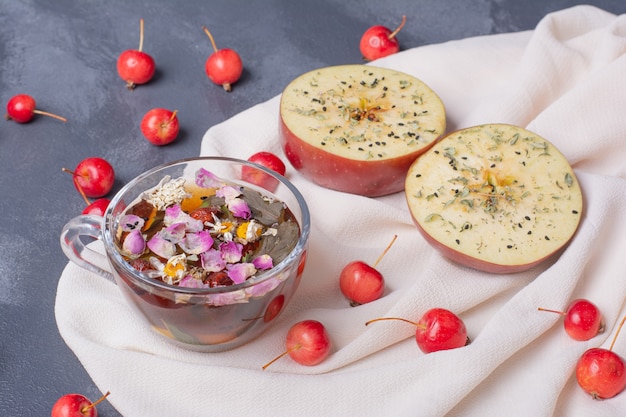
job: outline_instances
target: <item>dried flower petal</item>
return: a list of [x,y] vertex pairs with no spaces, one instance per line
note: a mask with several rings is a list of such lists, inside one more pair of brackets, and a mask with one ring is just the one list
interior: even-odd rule
[[228,202],[228,209],[232,212],[234,216],[245,219],[249,219],[251,216],[251,211],[247,203],[242,199],[238,198],[234,198]]
[[237,227],[236,233],[237,239],[240,243],[245,244],[252,242],[256,240],[261,236],[263,227],[253,219],[242,223]]
[[211,249],[200,255],[201,263],[202,267],[206,270],[210,272],[217,272],[221,271],[226,268],[226,263],[222,256],[222,254],[219,250]]
[[166,226],[172,225],[178,223],[185,223],[185,230],[189,232],[197,232],[203,230],[203,222],[200,220],[192,218],[190,215],[183,211],[180,205],[176,203],[176,205],[171,206],[166,209],[163,221]]
[[164,258],[170,258],[176,254],[176,244],[182,240],[185,234],[185,223],[176,223],[156,233],[147,243],[148,248],[154,252],[157,255]]
[[238,197],[241,195],[241,191],[239,188],[231,186],[224,186],[216,191],[216,196],[224,198],[226,204],[228,208],[233,214],[234,216],[245,219],[249,219],[251,215],[251,211],[247,203],[242,199]]
[[202,188],[220,188],[223,184],[219,178],[209,171],[201,167],[196,173],[195,179],[196,185]]
[[165,228],[158,232],[158,233],[162,238],[167,240],[175,244],[179,242],[183,239],[185,235],[186,227],[185,223],[177,223],[169,226]]
[[146,247],[146,242],[144,237],[140,230],[136,229],[131,231],[125,238],[122,246],[122,250],[131,257],[135,257],[142,254]]
[[226,203],[242,194],[240,189],[233,186],[227,186],[229,185],[219,188],[216,192],[216,196],[224,198],[226,202]]
[[241,290],[224,293],[215,294],[208,296],[210,303],[215,306],[228,305],[247,302],[247,299],[245,291]]
[[160,234],[155,234],[147,243],[148,248],[154,253],[159,256],[163,258],[168,258],[176,254],[176,249],[175,244],[161,237]]
[[210,234],[210,231],[204,230],[197,233],[187,233],[183,239],[179,242],[179,246],[183,249],[183,251],[189,254],[195,254],[197,255],[207,251],[212,247],[214,241]]
[[242,256],[243,245],[237,243],[232,241],[228,242],[225,242],[220,245],[220,250],[222,258],[226,262],[231,264],[236,263],[240,261]]
[[252,263],[239,263],[237,264],[231,264],[227,265],[227,273],[230,279],[236,284],[242,283],[248,278],[256,273],[256,269]]
[[272,277],[261,282],[256,284],[245,289],[246,293],[253,297],[257,297],[262,296],[276,288],[282,281],[279,277]]
[[186,274],[187,269],[186,264],[186,258],[184,254],[180,254],[175,256],[170,257],[167,263],[162,263],[157,257],[150,257],[149,261],[155,270],[151,270],[146,273],[153,278],[160,278],[166,283],[171,285],[179,282]]
[[136,215],[130,214],[125,215],[121,216],[119,221],[120,229],[123,231],[129,232],[133,230],[141,230],[145,223],[144,219]]
[[182,278],[178,284],[179,287],[194,288],[207,288],[208,286],[209,285],[205,284],[200,280],[191,275],[187,275],[183,278]]
[[273,261],[270,255],[265,254],[257,257],[252,262],[255,267],[260,270],[264,270],[271,269],[273,266]]

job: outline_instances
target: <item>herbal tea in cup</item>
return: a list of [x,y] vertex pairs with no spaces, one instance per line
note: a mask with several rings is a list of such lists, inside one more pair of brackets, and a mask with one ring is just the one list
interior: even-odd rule
[[[154,330],[181,345],[195,350],[216,351],[231,349],[255,338],[283,311],[297,289],[305,264],[310,224],[307,205],[299,191],[285,178],[259,165],[231,158],[207,157],[183,160],[155,168],[132,180],[112,200],[103,218],[92,216],[78,216],[64,227],[61,237],[62,248],[70,260],[87,269],[114,280],[127,300]],[[271,191],[241,180],[243,167],[276,178]],[[84,237],[102,240],[111,273],[93,261],[94,251],[83,243]]]

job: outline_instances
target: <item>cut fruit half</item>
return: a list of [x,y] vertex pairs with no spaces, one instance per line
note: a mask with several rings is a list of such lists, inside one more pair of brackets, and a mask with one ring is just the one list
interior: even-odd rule
[[417,78],[398,71],[365,65],[344,65],[322,68],[303,74],[290,83],[283,91],[280,104],[280,133],[281,143],[288,160],[303,176],[324,187],[340,191],[372,197],[390,194],[403,190],[406,173],[412,162],[435,143],[445,132],[446,123],[445,108],[439,97],[425,84]]
[[408,206],[414,222],[427,241],[444,255],[458,263],[488,272],[501,273],[513,273],[529,269],[560,251],[572,238],[580,223],[583,206],[582,192],[570,164],[555,146],[545,139],[520,127],[502,124],[486,124],[450,133],[417,160],[408,170],[405,189]]

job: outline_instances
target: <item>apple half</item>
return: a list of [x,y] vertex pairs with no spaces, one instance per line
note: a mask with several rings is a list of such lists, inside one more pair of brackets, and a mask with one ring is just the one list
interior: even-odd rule
[[406,177],[405,194],[413,221],[426,240],[446,257],[466,266],[492,273],[513,273],[530,269],[559,252],[573,238],[581,219],[584,200],[578,181],[569,163],[556,147],[545,139],[523,128],[504,124],[486,124],[449,133],[411,165]]
[[445,133],[446,121],[445,108],[439,97],[425,84],[417,78],[398,71],[366,65],[340,65],[313,70],[296,78],[283,91],[280,102],[280,139],[285,154],[291,165],[305,177],[321,186],[339,191],[373,197],[395,193],[403,190],[407,170],[414,160],[434,144]]

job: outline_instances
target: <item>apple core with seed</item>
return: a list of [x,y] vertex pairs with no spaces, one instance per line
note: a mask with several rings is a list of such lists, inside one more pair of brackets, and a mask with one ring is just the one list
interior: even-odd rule
[[556,147],[545,139],[520,127],[503,124],[488,124],[451,132],[411,165],[406,178],[406,198],[411,215],[418,229],[429,243],[447,257],[461,264],[492,273],[513,273],[529,269],[556,254],[571,240],[580,223],[583,206],[582,192],[576,177],[569,163]]
[[395,70],[365,65],[340,65],[313,70],[296,78],[283,91],[280,104],[280,138],[287,159],[302,175],[321,186],[339,191],[373,197],[395,193],[403,190],[406,172],[414,160],[433,145],[445,133],[446,119],[444,104],[432,89],[415,77]]

